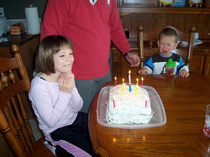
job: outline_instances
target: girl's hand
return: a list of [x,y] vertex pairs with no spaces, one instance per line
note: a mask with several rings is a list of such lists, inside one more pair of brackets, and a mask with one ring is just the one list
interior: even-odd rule
[[67,74],[63,75],[65,74],[61,74],[60,78],[58,80],[60,90],[64,92],[71,93],[71,91],[74,87],[75,86],[74,83],[74,74],[72,73]]

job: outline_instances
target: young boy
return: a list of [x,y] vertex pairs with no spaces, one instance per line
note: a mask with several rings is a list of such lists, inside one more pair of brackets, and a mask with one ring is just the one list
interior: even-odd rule
[[160,52],[153,55],[149,58],[146,64],[142,69],[137,72],[140,74],[164,74],[166,73],[165,69],[165,65],[167,61],[168,61],[170,57],[176,64],[175,70],[175,74],[177,74],[181,77],[183,77],[185,78],[189,76],[189,70],[188,66],[185,65],[182,58],[178,55],[173,53],[172,50],[177,48],[177,36],[178,36],[175,30],[171,28],[164,28],[159,35],[158,45],[159,49]]

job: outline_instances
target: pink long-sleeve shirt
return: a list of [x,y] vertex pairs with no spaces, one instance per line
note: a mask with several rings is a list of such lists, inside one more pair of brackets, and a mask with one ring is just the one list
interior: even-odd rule
[[73,67],[73,72],[75,76],[75,79],[91,79],[100,77],[104,76],[109,72],[110,66],[108,61],[110,53],[110,44],[112,40],[116,47],[124,54],[129,51],[131,51],[130,47],[125,35],[119,15],[116,4],[116,0],[110,0],[110,4],[108,0],[97,0],[93,6],[89,0],[49,0],[46,8],[42,22],[41,35],[41,40],[48,35],[52,35],[56,34],[63,35],[69,38],[72,42],[74,46],[74,57],[75,59]]
[[70,93],[71,94],[61,91],[60,90],[57,82],[48,82],[42,79],[36,75],[33,79],[31,83],[31,85],[29,93],[29,99],[31,100],[33,109],[39,123],[39,127],[43,132],[45,136],[49,134],[58,128],[72,124],[76,118],[78,113],[82,107],[83,103],[83,101],[78,92],[75,86]]

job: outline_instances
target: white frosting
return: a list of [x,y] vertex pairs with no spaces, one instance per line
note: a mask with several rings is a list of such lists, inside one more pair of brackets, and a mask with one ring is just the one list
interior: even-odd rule
[[[115,87],[111,87],[110,89],[109,98],[106,111],[106,119],[108,123],[115,124],[146,124],[149,122],[153,115],[151,108],[149,95],[147,91],[141,87],[137,86],[137,95],[136,92],[136,85],[131,85],[132,92],[129,92],[129,85],[125,85],[124,88],[124,96],[123,93],[122,85],[118,85]],[[114,99],[115,104],[114,106],[113,101]],[[147,102],[145,106],[145,104],[146,100]]]

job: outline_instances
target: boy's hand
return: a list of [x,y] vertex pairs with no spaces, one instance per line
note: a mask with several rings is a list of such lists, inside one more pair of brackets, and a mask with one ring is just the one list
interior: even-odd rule
[[147,76],[148,72],[148,69],[147,68],[143,68],[137,72],[139,73],[137,74],[144,74],[142,75],[146,74]]
[[189,73],[185,70],[184,69],[180,71],[179,75],[180,77],[187,78],[189,75]]
[[72,88],[73,90],[74,84],[74,74],[72,73],[68,73],[70,74],[61,74],[60,78],[58,80],[60,90],[64,92],[71,93]]

